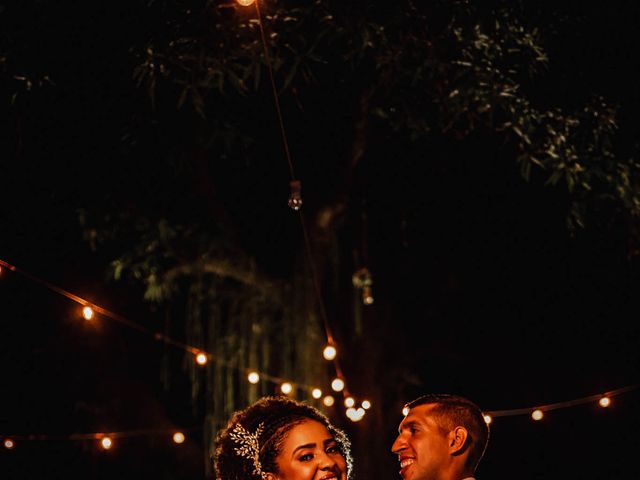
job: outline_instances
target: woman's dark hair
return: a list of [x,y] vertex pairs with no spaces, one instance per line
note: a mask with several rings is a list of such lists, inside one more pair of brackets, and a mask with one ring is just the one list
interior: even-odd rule
[[[279,473],[276,459],[282,449],[283,442],[288,432],[295,426],[307,420],[314,420],[324,425],[335,440],[339,450],[346,460],[347,468],[347,478],[351,478],[352,467],[351,446],[347,436],[342,430],[334,426],[326,416],[315,407],[284,396],[268,396],[260,399],[251,405],[234,413],[224,429],[219,431],[215,440],[214,467],[217,480],[261,480],[261,472]],[[248,453],[239,453],[238,449],[242,446],[238,436],[251,441],[256,440],[258,454],[255,462]]]

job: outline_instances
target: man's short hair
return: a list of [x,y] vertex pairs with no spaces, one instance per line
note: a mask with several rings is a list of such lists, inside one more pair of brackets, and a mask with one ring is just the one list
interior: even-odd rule
[[431,412],[438,425],[450,431],[457,426],[464,426],[469,433],[469,454],[466,466],[475,471],[486,450],[489,437],[489,428],[484,418],[483,412],[475,403],[464,397],[450,394],[428,394],[419,397],[405,404],[409,409],[428,404],[434,406]]

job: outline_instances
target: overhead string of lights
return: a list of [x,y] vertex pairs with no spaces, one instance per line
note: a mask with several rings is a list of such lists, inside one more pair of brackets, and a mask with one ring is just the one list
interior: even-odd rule
[[[249,383],[256,384],[262,380],[268,381],[278,386],[283,394],[289,395],[293,393],[294,385],[307,391],[315,399],[321,399],[325,406],[330,407],[334,405],[335,399],[332,394],[324,394],[322,389],[317,385],[310,385],[287,379],[249,368],[242,369],[233,362],[229,362],[224,358],[201,349],[176,340],[169,336],[160,332],[152,330],[119,314],[98,305],[86,299],[72,293],[4,260],[0,259],[0,277],[5,270],[17,273],[42,286],[79,304],[78,315],[88,321],[96,321],[96,315],[101,315],[148,336],[155,340],[185,351],[191,354],[195,363],[204,367],[208,362],[212,361],[236,370],[241,370]],[[336,377],[330,385],[334,392],[340,392],[344,390],[344,381]],[[355,404],[355,400],[348,396],[345,400],[345,406],[352,409]],[[370,408],[371,403],[364,399],[361,406],[363,410]],[[326,359],[328,354],[326,347],[324,354]]]
[[[0,278],[8,271],[17,273],[81,305],[78,316],[88,321],[96,321],[96,313],[116,321],[139,332],[147,334],[157,341],[162,341],[177,348],[181,348],[194,356],[194,361],[200,365],[205,365],[211,360],[222,363],[228,367],[239,369],[236,365],[227,362],[222,358],[175,340],[161,333],[153,331],[122,316],[71,293],[5,261],[0,258]],[[175,445],[185,442],[185,432],[196,430],[202,427],[193,427],[186,429],[140,429],[127,431],[74,434],[66,436],[39,434],[27,434],[17,435],[0,432],[0,440],[4,448],[8,450],[15,448],[16,442],[54,440],[85,441],[98,441],[101,449],[108,450],[112,448],[115,439],[135,436],[170,435]],[[485,422],[489,424],[498,417],[529,415],[533,421],[541,421],[547,412],[595,402],[603,409],[611,406],[615,397],[639,389],[640,384],[634,384],[601,393],[566,401],[514,409],[484,411]],[[289,395],[293,389],[292,383],[284,379],[253,370],[245,369],[248,381],[255,384],[264,379],[280,385],[281,392]],[[351,421],[359,421],[364,416],[358,411],[370,409],[371,403],[367,400],[363,400],[359,408],[355,409],[355,399],[347,394],[344,403],[349,413]],[[323,392],[319,387],[297,384],[309,390],[314,399],[322,399]],[[326,345],[322,355],[328,360],[334,359],[337,352],[334,345]],[[340,378],[335,378],[331,386],[334,391],[344,391],[344,384]],[[336,401],[332,395],[325,395],[322,402],[329,407]],[[403,416],[409,414],[406,406],[402,412]]]
[[[305,254],[311,273],[311,277],[318,307],[323,324],[327,341],[323,356],[327,361],[332,361],[336,375],[331,384],[332,389],[337,392],[342,392],[346,409],[346,414],[349,419],[356,422],[361,420],[372,404],[367,400],[363,400],[357,408],[356,402],[349,389],[337,355],[337,346],[328,319],[322,295],[317,271],[313,258],[309,235],[302,209],[303,203],[301,191],[301,181],[296,177],[279,99],[274,77],[267,39],[265,32],[259,0],[237,0],[238,4],[245,7],[254,5],[262,44],[265,63],[269,74],[269,79],[285,155],[289,169],[290,177],[290,194],[288,200],[288,206],[294,211],[298,213],[304,240]],[[333,397],[325,397],[324,402],[327,406],[333,405]],[[370,282],[365,288],[370,292]],[[368,298],[374,299],[369,293]]]

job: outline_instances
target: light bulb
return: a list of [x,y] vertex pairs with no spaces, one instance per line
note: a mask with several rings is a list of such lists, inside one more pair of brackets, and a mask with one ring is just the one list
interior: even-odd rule
[[408,414],[410,410],[409,407],[405,406],[402,410],[402,415],[406,417]]
[[288,201],[288,206],[295,211],[299,211],[303,203],[301,195],[301,182],[298,180],[292,180],[290,183],[290,195]]
[[14,441],[8,438],[4,440],[3,444],[6,449],[13,449],[15,445]]
[[207,363],[208,359],[207,360],[207,355],[201,352],[196,355],[196,362],[200,365],[204,365]]
[[256,0],[236,0],[239,5],[244,6],[248,6],[252,5],[255,1]]
[[361,404],[362,408],[364,408],[366,410],[370,408],[371,406],[371,402],[367,400],[363,400]]
[[330,407],[333,405],[334,405],[335,400],[333,399],[335,398],[330,395],[328,395],[324,397],[323,402],[325,406]]
[[532,419],[537,421],[542,419],[544,415],[544,414],[541,409],[537,409],[533,411],[531,415]]
[[374,303],[374,298],[372,294],[372,291],[370,286],[364,286],[362,292],[362,300],[365,305],[370,305]]
[[101,446],[104,450],[108,450],[112,447],[113,443],[110,437],[103,437],[100,442]]
[[317,399],[321,398],[322,394],[322,390],[318,388],[314,388],[312,391],[312,394],[313,398]]
[[287,395],[291,393],[293,389],[292,383],[286,382],[281,385],[281,392]]
[[486,414],[484,415],[483,416],[484,420],[487,425],[489,425],[492,421],[492,417],[490,415]]
[[342,391],[344,388],[344,382],[343,380],[339,378],[335,378],[332,382],[331,385],[332,389],[337,392]]
[[173,436],[173,441],[177,444],[181,444],[185,441],[185,437],[183,433],[181,432],[175,432]]
[[611,403],[610,397],[604,396],[603,397],[599,399],[599,405],[604,408],[608,407]]
[[324,348],[323,353],[323,357],[327,360],[332,360],[336,357],[337,353],[336,347],[332,345],[328,345]]
[[355,401],[353,397],[347,397],[346,399],[345,397],[344,403],[346,407],[352,407],[355,405]]
[[248,381],[253,384],[257,384],[259,382],[260,378],[259,374],[257,372],[253,371],[249,373],[248,377]]
[[82,310],[82,314],[83,316],[86,320],[90,320],[94,317],[94,313],[93,309],[89,306],[85,306]]

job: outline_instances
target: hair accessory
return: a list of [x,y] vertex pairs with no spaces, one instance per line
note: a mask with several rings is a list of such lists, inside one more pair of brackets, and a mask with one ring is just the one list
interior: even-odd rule
[[239,423],[235,425],[229,435],[239,446],[234,448],[234,451],[239,455],[252,461],[254,468],[253,473],[264,479],[266,477],[266,473],[262,471],[261,464],[259,458],[259,437],[263,430],[264,424],[265,423],[261,422],[254,433],[249,432]]

